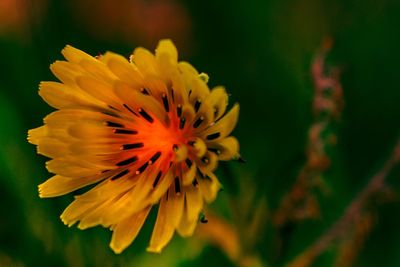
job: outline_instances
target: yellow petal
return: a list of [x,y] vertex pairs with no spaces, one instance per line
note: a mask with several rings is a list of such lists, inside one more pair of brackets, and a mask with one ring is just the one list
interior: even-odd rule
[[169,222],[168,218],[169,210],[168,211],[167,206],[166,195],[161,200],[156,221],[149,245],[147,251],[151,252],[160,253],[162,250],[173,237],[174,230],[174,226]]
[[103,220],[104,215],[111,209],[112,209],[115,204],[115,196],[114,198],[108,199],[99,205],[97,205],[83,214],[79,220],[79,223],[77,227],[81,230],[84,230],[95,226],[100,224],[104,226],[105,227],[110,227],[110,224],[105,223]]
[[141,211],[132,215],[121,221],[113,228],[113,232],[112,239],[110,243],[110,246],[113,251],[118,254],[120,253],[131,244],[138,234],[144,223],[146,219],[151,208],[150,205]]
[[165,94],[169,97],[167,98],[172,98],[169,94],[165,82],[158,77],[148,76],[146,76],[145,79],[144,86],[150,93],[153,97],[157,98],[160,102],[161,103],[162,102],[161,97],[164,93]]
[[239,150],[239,144],[238,140],[234,137],[233,136],[229,136],[229,137],[223,139],[216,142],[208,142],[207,145],[209,147],[217,150],[218,151],[217,155],[219,160],[230,160],[233,158],[238,156]]
[[182,177],[182,182],[184,186],[189,185],[193,182],[194,179],[196,174],[197,166],[195,162],[192,162],[192,165],[183,172]]
[[150,198],[153,204],[157,203],[161,197],[162,196],[164,195],[172,183],[174,178],[173,172],[173,168],[170,168],[170,169],[166,175],[160,179],[160,180],[150,195]]
[[160,41],[156,49],[156,57],[158,58],[162,56],[164,54],[168,55],[169,58],[172,62],[177,63],[178,57],[178,53],[176,48],[172,41],[168,39],[165,39]]
[[177,164],[177,162],[181,162],[187,158],[188,154],[188,150],[186,145],[182,146],[178,146],[175,150],[174,148],[175,160],[174,160]]
[[198,72],[190,63],[183,61],[182,61],[178,63],[178,69],[183,73],[184,77],[190,79],[190,80],[194,77],[198,77],[199,73]]
[[132,214],[127,212],[131,200],[134,196],[131,188],[118,194],[115,191],[114,194],[111,198],[105,199],[104,203],[103,203],[90,211],[85,213],[80,220],[78,227],[80,229],[84,229],[98,225],[102,225],[104,227],[109,227],[117,224],[122,220],[128,217]]
[[190,221],[197,221],[200,213],[203,207],[203,201],[199,186],[198,188],[192,185],[191,185],[184,187],[185,195],[185,199],[186,203],[185,205],[187,208],[186,212],[187,214],[187,219]]
[[39,88],[39,95],[51,106],[58,109],[67,108],[71,108],[83,106],[89,106],[87,107],[95,106],[98,102],[97,100],[87,95],[80,94],[82,93],[61,83],[53,82],[41,82]]
[[207,151],[204,156],[201,157],[196,159],[196,163],[201,172],[205,174],[213,172],[217,167],[218,162],[218,158],[217,155],[208,151]]
[[100,175],[96,176],[96,175],[92,176],[77,178],[63,177],[65,176],[55,175],[39,186],[39,195],[41,198],[45,198],[58,196],[66,194],[93,183],[95,183],[105,178]]
[[83,70],[78,64],[64,61],[57,61],[50,65],[50,68],[54,75],[61,81],[65,84],[72,87],[72,88],[76,87],[75,78],[83,73]]
[[[103,215],[103,224],[114,224],[130,215],[138,212],[151,204],[151,200],[148,197],[148,189],[142,188],[145,193],[141,195],[137,194],[140,189],[141,184],[140,180],[145,180],[145,178],[150,178],[143,175],[142,179],[138,179],[137,184],[135,184],[135,187],[130,190],[129,194],[126,195],[126,197],[120,199],[115,203],[111,209],[106,212],[108,213]],[[141,201],[137,200],[137,197],[140,198]]]
[[211,173],[209,173],[206,178],[199,178],[198,181],[200,189],[205,201],[209,203],[215,200],[217,194],[221,187],[221,185],[215,175]]
[[107,126],[107,121],[110,121],[121,124],[125,126],[132,126],[131,121],[124,119],[126,118],[121,118],[103,113],[98,110],[71,109],[65,109],[61,110],[58,110],[52,113],[45,117],[44,122],[52,128],[58,127],[63,128],[68,128],[72,124],[85,122],[83,123],[94,124],[98,126]]
[[138,68],[141,72],[142,74],[147,75],[157,76],[158,74],[158,70],[155,58],[153,54],[146,49],[139,47],[134,50],[132,57],[131,55],[131,60]]
[[173,43],[169,40],[161,40],[158,45],[157,49],[156,50],[156,58],[158,65],[160,75],[165,82],[166,82],[170,81],[170,77],[172,72],[176,69],[178,57],[178,53],[176,48]]
[[205,101],[206,102],[211,106],[214,113],[214,120],[216,120],[220,118],[225,112],[228,104],[228,96],[224,87],[218,86],[220,87],[215,87],[208,96]]
[[148,175],[146,171],[140,175],[136,176],[133,181],[133,185],[131,192],[131,197],[129,198],[124,206],[120,205],[118,209],[114,209],[114,211],[109,213],[104,220],[106,222],[110,222],[114,219],[123,217],[126,215],[133,214],[138,212],[153,203],[152,202],[148,194],[153,190],[151,180],[155,179],[155,175],[152,173]]
[[185,124],[183,130],[183,131],[188,128],[190,128],[192,127],[194,118],[196,113],[192,105],[188,104],[186,104],[182,106],[182,112],[181,119],[183,119],[185,120]]
[[206,128],[210,126],[210,125],[214,120],[214,110],[210,103],[206,101],[202,102],[200,108],[198,111],[196,116],[193,121],[193,126],[200,117],[202,120],[202,121],[200,125],[195,128],[195,133],[198,133],[202,131]]
[[84,117],[85,113],[84,111],[75,109],[66,109],[64,110],[58,110],[51,113],[44,118],[44,121],[50,128],[59,127],[68,128],[64,125],[72,123]]
[[230,134],[236,125],[237,121],[238,121],[239,109],[239,104],[235,104],[233,108],[224,116],[212,126],[205,130],[202,134],[202,135],[205,139],[210,141],[214,140],[218,140]]
[[134,87],[139,88],[143,85],[143,80],[142,76],[133,65],[128,62],[125,58],[119,55],[113,53],[107,52],[104,57],[105,64],[106,64],[112,73],[118,77],[121,81],[125,82]]
[[98,206],[102,204],[103,202],[104,201],[100,201],[84,202],[75,200],[67,207],[61,215],[60,217],[64,224],[68,225],[70,227],[73,225],[84,216],[84,214]]
[[88,54],[78,49],[71,46],[72,45],[67,45],[61,52],[66,59],[71,62],[78,63],[82,60],[84,59],[89,60],[91,59],[94,60],[94,58]]
[[108,227],[117,223],[131,214],[132,213],[124,214],[125,208],[132,196],[132,190],[133,184],[131,179],[121,179],[115,180],[107,180],[97,185],[96,187],[82,195],[77,196],[73,203],[68,206],[61,216],[61,218],[65,224],[72,225],[78,221],[80,221],[78,228],[83,229],[100,224],[106,227]]
[[189,185],[184,187],[185,194],[185,198],[184,211],[182,215],[181,220],[177,228],[177,231],[181,236],[186,237],[191,236],[193,233],[197,224],[199,215],[203,206],[203,201],[200,193],[198,188],[194,187],[193,185]]
[[111,154],[121,153],[121,147],[122,143],[120,142],[113,142],[115,143],[107,142],[100,142],[96,140],[91,140],[94,142],[89,142],[85,141],[81,141],[75,142],[69,146],[71,153],[82,155]]
[[113,81],[115,81],[117,77],[112,73],[104,63],[98,60],[91,60],[83,59],[79,64],[86,73],[95,78],[101,81],[103,81],[109,83],[113,83]]
[[184,106],[188,101],[188,90],[186,86],[185,85],[185,81],[182,75],[183,74],[180,74],[178,70],[174,68],[170,73],[169,76],[171,82],[171,86],[174,92],[174,101],[176,106],[181,105],[179,106]]
[[37,145],[40,139],[48,135],[48,127],[46,126],[40,126],[40,127],[32,129],[28,131],[28,139],[29,143]]
[[98,79],[87,76],[78,76],[75,80],[78,86],[84,91],[93,97],[103,102],[116,108],[120,108],[122,106],[119,99],[114,94],[112,85]]
[[198,219],[193,220],[189,220],[187,214],[187,210],[185,209],[181,219],[180,223],[176,229],[179,235],[183,237],[188,237],[192,236],[196,227]]
[[[82,202],[90,202],[103,201],[107,199],[110,199],[120,194],[133,188],[134,184],[135,186],[136,179],[124,179],[120,178],[115,180],[108,179],[97,185],[92,189],[82,195],[77,196],[75,201]],[[112,174],[117,174],[117,171]]]
[[59,157],[67,155],[69,153],[67,145],[65,142],[62,142],[54,138],[46,137],[44,137],[39,140],[37,144],[38,153],[47,157],[53,158],[55,157]]
[[183,211],[184,205],[184,196],[181,191],[177,192],[174,190],[175,184],[172,184],[170,188],[168,195],[167,204],[168,216],[167,220],[168,220],[170,224],[174,226],[174,228],[178,227],[179,223],[180,223]]
[[204,156],[204,155],[207,151],[207,147],[204,141],[200,138],[196,138],[192,140],[191,140],[193,144],[190,148],[195,155],[200,158]]
[[146,95],[138,91],[131,88],[124,86],[120,86],[123,84],[116,84],[114,88],[115,94],[119,97],[120,101],[124,101],[128,105],[130,109],[140,113],[139,109],[144,110],[147,114],[157,116],[155,117],[160,121],[165,123],[167,115],[166,113],[158,101],[153,97],[149,95]]
[[59,158],[53,159],[47,162],[46,163],[46,167],[49,172],[58,174],[62,176],[76,178],[84,177],[88,176],[97,175],[100,171],[96,168],[91,168],[80,161],[73,157],[69,157],[65,158]]
[[106,127],[101,123],[92,122],[86,121],[88,122],[80,122],[76,123],[69,127],[68,132],[71,136],[76,138],[85,140],[97,138],[107,138],[105,137],[114,138],[122,138],[125,136],[114,134],[114,129],[110,127]]
[[206,83],[197,76],[192,77],[191,88],[192,91],[190,95],[190,102],[194,105],[196,101],[200,100],[203,102],[206,98],[209,95],[210,91]]

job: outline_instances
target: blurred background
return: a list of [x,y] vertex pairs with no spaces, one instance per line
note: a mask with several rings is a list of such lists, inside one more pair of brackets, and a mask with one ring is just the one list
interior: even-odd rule
[[[194,1],[172,0],[0,0],[0,266],[239,266],[243,267],[274,266],[364,266],[400,267],[400,221],[398,152],[383,172],[399,137],[400,95],[400,0],[304,0]],[[200,225],[192,238],[184,239],[176,236],[160,256],[146,252],[156,214],[152,213],[135,242],[120,255],[115,255],[108,246],[112,232],[100,227],[82,231],[64,226],[58,216],[73,198],[73,194],[53,199],[39,199],[36,186],[51,176],[45,169],[45,158],[37,155],[34,147],[26,142],[27,130],[41,125],[43,117],[53,110],[37,95],[39,81],[55,79],[48,68],[51,63],[62,58],[60,51],[68,43],[94,56],[107,51],[113,51],[128,57],[135,47],[142,46],[152,51],[161,38],[172,38],[180,53],[180,59],[191,62],[198,70],[210,74],[210,86],[225,85],[230,94],[230,103],[241,102],[240,121],[233,135],[238,136],[246,163],[233,162],[221,163],[217,173],[225,189],[206,212],[208,223]],[[368,187],[368,182],[377,178],[384,177],[385,183]],[[358,203],[353,211],[344,212],[352,203]]]

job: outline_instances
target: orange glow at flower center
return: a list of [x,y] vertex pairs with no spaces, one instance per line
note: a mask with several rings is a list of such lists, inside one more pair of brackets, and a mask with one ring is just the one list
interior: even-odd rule
[[190,129],[179,129],[179,120],[176,116],[172,116],[169,113],[168,123],[164,123],[156,118],[150,122],[145,119],[138,119],[137,124],[138,133],[135,137],[135,140],[140,140],[144,145],[144,154],[154,155],[153,154],[161,151],[161,160],[164,164],[168,164],[172,161],[176,161],[176,154],[177,150],[183,151],[187,151],[186,145],[191,135],[188,131]]

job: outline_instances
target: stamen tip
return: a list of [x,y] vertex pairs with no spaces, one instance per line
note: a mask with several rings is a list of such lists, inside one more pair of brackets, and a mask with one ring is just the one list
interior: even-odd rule
[[240,155],[238,155],[237,160],[238,162],[242,163],[246,163],[246,160]]

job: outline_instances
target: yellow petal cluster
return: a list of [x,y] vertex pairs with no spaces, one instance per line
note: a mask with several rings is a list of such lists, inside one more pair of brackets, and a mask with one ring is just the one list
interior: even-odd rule
[[37,153],[50,157],[45,167],[55,175],[39,186],[39,195],[44,198],[60,196],[92,184],[97,184],[85,193],[77,196],[61,215],[62,221],[69,226],[76,224],[81,230],[98,225],[109,228],[113,231],[110,247],[119,254],[135,239],[153,206],[158,206],[158,214],[147,251],[159,252],[166,246],[175,232],[185,237],[192,235],[205,202],[214,201],[221,185],[214,173],[219,160],[229,160],[238,156],[239,145],[237,139],[229,135],[238,121],[239,105],[235,105],[227,113],[228,96],[224,88],[219,86],[210,90],[207,84],[208,76],[199,72],[187,62],[179,62],[177,50],[171,40],[161,40],[154,54],[143,48],[136,48],[129,60],[117,54],[109,52],[95,58],[71,46],[66,46],[62,53],[67,61],[56,61],[50,68],[60,82],[40,82],[39,95],[56,110],[44,118],[44,125],[29,131],[28,142],[37,145]]

